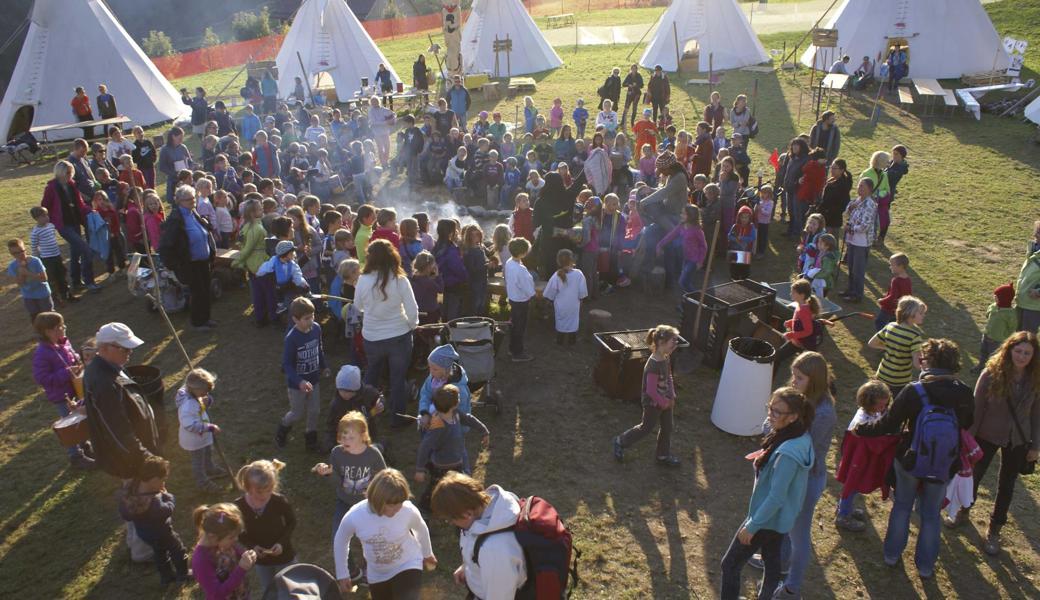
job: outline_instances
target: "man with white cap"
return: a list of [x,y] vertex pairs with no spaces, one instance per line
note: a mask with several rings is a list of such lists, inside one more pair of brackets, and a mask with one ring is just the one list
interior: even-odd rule
[[158,433],[154,415],[140,388],[122,369],[129,361],[133,350],[144,343],[123,323],[113,322],[102,326],[96,334],[97,354],[85,370],[84,379],[85,402],[96,464],[103,470],[113,476],[125,479],[135,478],[145,458],[158,453]]

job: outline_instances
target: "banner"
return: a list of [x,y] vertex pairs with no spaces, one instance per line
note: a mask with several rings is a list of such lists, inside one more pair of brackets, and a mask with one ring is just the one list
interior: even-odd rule
[[442,4],[442,28],[445,40],[445,65],[449,75],[462,74],[461,48],[462,10],[456,0],[448,0],[447,4]]

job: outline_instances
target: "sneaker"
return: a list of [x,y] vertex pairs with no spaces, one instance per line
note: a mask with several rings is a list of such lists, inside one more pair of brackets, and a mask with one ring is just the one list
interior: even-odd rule
[[835,519],[835,526],[840,529],[852,532],[863,532],[866,528],[866,524],[859,520],[854,519],[851,515],[847,515],[843,516],[837,516]]
[[865,510],[860,508],[856,508],[849,514],[853,519],[864,522],[868,521],[867,515]]
[[934,576],[934,569],[919,569],[918,574],[921,579],[932,579]]
[[511,355],[512,362],[529,362],[533,360],[533,357],[525,353],[523,354],[515,355]]
[[628,288],[631,284],[631,280],[626,276],[623,275],[618,278],[617,283],[617,287],[622,288]]
[[[761,557],[761,553],[755,553],[748,560],[746,564],[751,567],[760,570],[764,570],[764,563]],[[785,576],[789,574],[790,565],[786,565],[781,567],[781,574]]]
[[101,286],[94,283],[93,283],[86,285],[86,289],[90,292],[96,293],[101,291],[102,287]]
[[614,457],[617,462],[623,462],[624,454],[624,449],[622,445],[620,436],[618,436],[613,439],[613,451]]
[[886,565],[890,567],[896,567],[899,563],[901,557],[897,557],[893,558],[888,556],[883,556],[883,560]]
[[1001,548],[999,533],[991,530],[987,535],[985,542],[984,541],[983,549],[986,554],[990,556],[996,556],[1000,554]]
[[74,457],[70,457],[70,464],[75,469],[85,471],[96,470],[97,468],[96,462],[91,458],[81,454]]
[[670,467],[676,467],[680,466],[680,459],[672,455],[666,456],[660,456],[656,458],[656,462],[658,465]]
[[772,600],[800,600],[802,595],[798,592],[792,591],[785,585],[782,582],[777,588],[772,596]]

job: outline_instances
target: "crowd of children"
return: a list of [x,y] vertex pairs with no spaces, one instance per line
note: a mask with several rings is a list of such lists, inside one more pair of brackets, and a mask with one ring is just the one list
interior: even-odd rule
[[[249,275],[253,320],[261,327],[283,319],[286,329],[281,363],[290,407],[278,423],[274,440],[284,448],[293,424],[303,420],[306,449],[329,456],[311,470],[334,484],[335,508],[332,518],[337,578],[348,586],[366,576],[374,598],[414,595],[422,569],[436,565],[426,524],[435,485],[451,471],[472,471],[464,435],[474,428],[488,444],[489,429],[472,414],[467,374],[452,346],[438,346],[427,355],[429,375],[419,389],[419,442],[414,479],[428,484],[415,507],[404,475],[386,466],[386,440],[378,440],[376,417],[386,409],[379,389],[361,382],[366,365],[360,315],[353,303],[355,286],[366,271],[369,243],[385,239],[396,251],[423,324],[489,314],[490,278],[501,273],[511,324],[509,349],[512,362],[531,361],[524,335],[531,306],[538,296],[552,302],[557,344],[575,345],[584,300],[628,286],[631,261],[645,241],[641,201],[671,176],[660,165],[678,165],[689,181],[688,200],[648,254],[666,263],[680,292],[694,292],[712,246],[728,252],[731,279],[751,277],[751,261],[767,252],[776,208],[798,238],[791,296],[795,310],[774,363],[815,348],[821,334],[820,299],[833,293],[843,261],[850,269],[849,302],[861,298],[866,248],[885,240],[897,184],[908,171],[906,147],[875,153],[861,177],[857,199],[837,198],[843,222],[834,223],[827,196],[844,176],[823,148],[810,148],[807,135],[795,138],[777,162],[774,183],[749,182],[748,132],[727,133],[715,119],[720,97],[692,133],[676,129],[664,108],[659,122],[649,109],[628,128],[609,99],[594,117],[578,98],[566,124],[564,101],[557,97],[544,115],[527,96],[522,127],[507,127],[499,112],[481,112],[471,124],[444,100],[425,112],[403,115],[392,159],[377,142],[389,126],[375,98],[368,113],[280,106],[262,119],[248,106],[239,129],[221,105],[200,123],[201,161],[178,160],[173,187],[190,186],[218,247],[239,250],[232,263]],[[278,491],[279,460],[251,462],[238,472],[239,499],[195,509],[198,542],[191,557],[192,572],[208,598],[247,598],[250,569],[265,589],[279,569],[294,562],[292,506]],[[895,452],[893,440],[857,439],[855,427],[877,421],[921,367],[920,356],[927,305],[911,293],[908,257],[896,252],[889,261],[893,277],[877,313],[869,346],[883,351],[875,378],[857,391],[858,410],[843,442],[838,477],[845,484],[835,523],[849,532],[866,528],[854,498],[887,485],[879,474]],[[114,128],[107,147],[95,145],[90,163],[93,194],[84,206],[91,247],[113,270],[125,267],[127,253],[155,251],[167,210],[154,187],[155,150],[136,128],[134,144]],[[62,416],[76,403],[75,380],[83,364],[66,340],[57,306],[74,299],[47,207],[33,207],[29,249],[20,239],[8,242],[11,275],[41,339],[37,354],[54,353],[34,361],[34,374]],[[155,456],[124,486],[119,512],[151,547],[164,584],[188,579],[186,551],[170,522],[176,500],[164,487],[170,463]],[[657,428],[656,463],[679,466],[670,444],[676,392],[670,361],[679,341],[678,330],[662,324],[649,331],[650,356],[643,372],[641,423],[612,439],[615,458]],[[207,493],[221,490],[211,448],[222,429],[210,419],[216,375],[193,368],[176,394],[179,446],[189,453],[194,482]],[[375,207],[380,186],[402,173],[413,188],[444,185],[457,202],[511,212],[487,237],[480,225],[416,212],[401,220],[395,207]],[[331,325],[347,339],[347,362],[337,373],[323,438],[319,441],[320,380],[330,375],[320,317],[328,310]],[[996,288],[981,345],[979,366],[1016,329],[1013,285]],[[564,214],[542,215],[559,191],[558,180],[578,198]],[[542,254],[549,237],[560,244],[548,262],[531,260],[533,242]],[[89,447],[69,448],[72,464],[90,465]],[[350,548],[350,537],[357,537],[369,566],[366,573]],[[206,104],[202,90],[191,106]],[[845,224],[843,244],[834,234]]]

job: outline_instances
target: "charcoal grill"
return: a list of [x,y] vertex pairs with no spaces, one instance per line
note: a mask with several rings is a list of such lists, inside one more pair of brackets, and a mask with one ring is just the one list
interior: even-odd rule
[[[681,331],[684,337],[691,340],[704,355],[703,364],[720,370],[724,362],[727,345],[730,339],[741,336],[751,336],[756,326],[749,315],[753,314],[761,321],[768,323],[773,311],[777,291],[769,286],[747,279],[720,284],[706,289],[702,305],[699,290],[684,295]],[[697,307],[701,306],[701,317],[698,332],[694,331]]]
[[[642,391],[642,377],[643,369],[651,351],[645,340],[650,329],[608,332],[600,332],[592,334],[600,346],[600,356],[593,372],[594,381],[609,397],[634,401],[639,401]],[[679,348],[689,347],[688,341],[680,336]],[[672,353],[673,362],[676,355]]]

